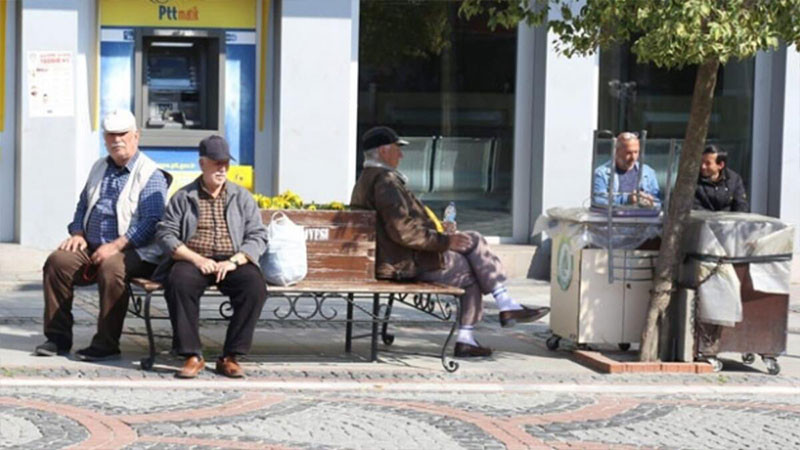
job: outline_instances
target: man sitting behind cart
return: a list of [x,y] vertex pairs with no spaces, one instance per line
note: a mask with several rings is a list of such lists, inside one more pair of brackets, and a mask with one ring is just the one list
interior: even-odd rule
[[712,144],[707,146],[703,152],[700,173],[696,190],[693,208],[714,211],[727,211],[750,212],[745,188],[741,176],[727,167],[727,153],[719,149],[717,145]]
[[[614,205],[635,205],[647,208],[661,208],[660,191],[655,172],[648,164],[639,164],[640,146],[639,140],[635,133],[627,132],[621,132],[617,138],[614,159],[607,162],[595,169],[593,178],[592,205],[608,205],[608,186],[611,175],[612,161],[616,175],[612,193]],[[639,185],[640,174],[641,169],[641,185]]]

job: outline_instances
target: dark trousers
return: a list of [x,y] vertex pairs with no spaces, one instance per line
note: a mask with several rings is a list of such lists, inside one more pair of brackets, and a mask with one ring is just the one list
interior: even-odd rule
[[126,280],[135,277],[150,277],[156,266],[140,259],[135,250],[130,249],[108,258],[99,265],[92,264],[90,256],[86,251],[72,251],[57,250],[51,253],[43,267],[43,283],[45,303],[44,322],[44,333],[47,339],[55,342],[62,347],[71,347],[73,319],[72,308],[74,287],[97,283],[100,302],[97,331],[92,340],[91,346],[103,350],[114,351],[119,349],[119,343],[129,299],[125,284]]
[[[202,355],[202,345],[199,332],[200,299],[207,287],[215,284],[216,274],[204,275],[193,264],[186,261],[176,261],[171,268],[164,288],[174,335],[173,344],[181,356]],[[228,326],[222,355],[242,355],[247,353],[251,346],[256,324],[266,300],[267,293],[265,281],[259,267],[248,263],[227,274],[225,279],[217,284],[218,290],[230,298],[233,314]]]

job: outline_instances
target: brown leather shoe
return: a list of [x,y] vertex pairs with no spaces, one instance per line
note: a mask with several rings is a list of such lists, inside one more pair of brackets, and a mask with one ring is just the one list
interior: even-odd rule
[[187,379],[194,378],[203,370],[205,366],[205,362],[203,358],[196,355],[191,356],[187,357],[182,368],[175,376],[179,378]]
[[478,357],[488,357],[492,355],[492,349],[487,347],[480,346],[480,343],[477,347],[470,344],[460,342],[456,342],[454,352],[454,356],[459,358]]
[[236,360],[236,356],[231,355],[227,356],[221,357],[216,361],[216,373],[232,378],[240,378],[244,377],[244,371]]
[[501,311],[499,315],[500,322],[502,327],[511,327],[518,323],[532,322],[540,319],[545,316],[550,312],[550,308],[548,307],[529,308],[525,306],[522,306],[523,309],[519,310]]

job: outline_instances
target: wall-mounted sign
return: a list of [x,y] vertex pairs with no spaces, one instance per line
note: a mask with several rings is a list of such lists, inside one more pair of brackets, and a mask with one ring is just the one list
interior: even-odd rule
[[74,115],[74,100],[73,57],[71,52],[53,51],[28,51],[27,56],[27,91],[25,95],[28,100],[28,111],[29,117],[69,117]]
[[149,27],[170,28],[225,28],[254,29],[256,25],[256,0],[101,0],[100,7],[101,26]]

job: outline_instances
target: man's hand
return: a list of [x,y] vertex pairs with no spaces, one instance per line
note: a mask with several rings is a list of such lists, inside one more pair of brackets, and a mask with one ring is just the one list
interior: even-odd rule
[[644,192],[638,191],[634,191],[629,197],[630,203],[645,207],[653,207],[655,203],[655,198],[651,195]]
[[109,242],[100,246],[92,253],[91,257],[92,263],[99,265],[105,260],[111,257],[120,252],[120,248],[113,242]]
[[58,249],[61,250],[73,252],[87,249],[89,245],[82,234],[76,234],[71,236],[65,240],[59,245]]
[[464,253],[472,246],[472,241],[468,234],[457,232],[450,235],[450,241],[449,250],[451,250],[460,253]]
[[234,271],[239,266],[231,261],[228,260],[217,263],[217,271],[216,282],[218,283],[223,280],[226,276],[228,272]]
[[445,221],[441,223],[443,224],[444,232],[449,234],[456,233],[457,229],[457,225],[456,222],[452,221]]
[[218,263],[210,258],[203,257],[198,255],[199,257],[194,260],[193,263],[204,275],[208,275],[217,272],[218,268]]

